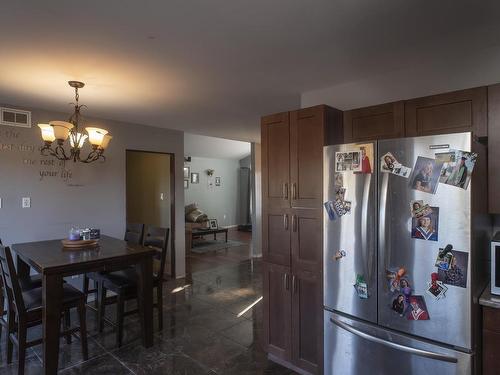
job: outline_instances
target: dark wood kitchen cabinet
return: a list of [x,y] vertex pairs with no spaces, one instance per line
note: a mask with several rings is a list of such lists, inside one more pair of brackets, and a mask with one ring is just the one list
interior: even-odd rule
[[483,137],[487,136],[487,87],[479,87],[409,100],[405,102],[405,133],[407,137],[453,133],[458,132],[473,132],[476,137]]
[[500,214],[500,146],[500,84],[496,84],[488,87],[488,190],[489,196],[488,198],[489,212],[493,214]]
[[[323,286],[322,282],[323,254],[322,226],[323,210],[323,145],[343,143],[342,111],[323,105],[263,117],[261,122],[262,147],[263,235],[263,255],[265,267],[264,286],[264,309],[265,344],[270,358],[292,369],[311,374],[321,374],[323,363],[323,338],[322,313]],[[280,306],[288,300],[288,306]]]
[[400,100],[399,102],[389,103],[346,111],[344,113],[344,133],[345,143],[360,142],[371,140],[394,138],[404,137],[404,103]]
[[498,354],[498,349],[500,346],[500,309],[490,307],[482,306],[483,312],[483,328],[482,332],[483,336],[482,354],[483,364],[482,362],[483,375],[498,375],[500,371],[500,357]]
[[292,296],[290,289],[291,285],[291,275],[290,268],[270,263],[266,263],[263,268],[264,272],[263,276],[264,318],[264,336],[268,353],[283,361],[291,361],[291,332],[290,328],[292,315],[291,310],[292,304],[291,300]]

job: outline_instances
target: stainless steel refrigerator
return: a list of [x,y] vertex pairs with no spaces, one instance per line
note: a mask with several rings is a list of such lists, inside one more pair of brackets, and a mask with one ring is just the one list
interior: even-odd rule
[[[485,202],[486,188],[484,147],[473,139],[470,132],[445,135],[385,140],[365,143],[373,151],[368,154],[371,173],[355,172],[356,168],[361,162],[353,151],[360,150],[361,144],[347,144],[324,147],[324,202],[334,202],[338,198],[349,205],[343,213],[325,209],[324,222],[324,371],[326,375],[363,374],[473,374],[479,362],[476,356],[480,320],[477,299],[487,280],[485,260],[491,228]],[[413,184],[423,161],[436,158],[436,153],[448,154],[453,150],[474,151],[478,156],[467,189],[449,184],[436,182],[436,193],[415,189]],[[448,244],[466,258],[461,271],[462,283],[459,287],[444,283],[446,292],[437,299],[428,293],[433,273],[439,274],[436,264],[437,257]],[[412,238],[415,223],[410,206],[411,201],[422,201],[438,213],[435,226],[437,237],[432,239]],[[401,290],[391,290],[391,283],[402,269],[403,278],[410,284],[411,292],[401,297],[402,313],[394,305]],[[409,318],[409,313],[419,308],[409,296],[422,296],[428,320],[415,320]],[[389,154],[398,170],[381,170],[382,158]],[[433,167],[442,170],[442,164],[435,162]],[[405,177],[404,166],[412,169]],[[346,191],[339,191],[341,185]]]

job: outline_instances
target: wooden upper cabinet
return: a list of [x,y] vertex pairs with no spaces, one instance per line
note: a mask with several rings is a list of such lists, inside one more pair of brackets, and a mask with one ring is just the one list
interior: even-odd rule
[[418,136],[442,134],[460,132],[472,132],[479,137],[483,137],[487,136],[487,87],[475,88],[409,100],[405,102],[405,128],[407,137]]
[[325,110],[324,106],[318,106],[290,112],[290,151],[291,203],[291,207],[303,207],[316,208],[321,207],[323,186],[323,147],[325,143]]
[[264,334],[265,344],[269,353],[285,361],[291,361],[291,297],[291,286],[292,278],[289,268],[274,264],[266,263],[263,268],[264,318]]
[[264,204],[274,207],[290,207],[290,142],[289,119],[289,112],[281,113],[262,117],[261,124],[262,148],[262,172],[263,194]]
[[401,100],[400,102],[390,103],[368,107],[351,110],[344,112],[344,133],[345,143],[358,142],[372,140],[404,137],[404,105]]
[[493,214],[500,214],[500,201],[499,197],[500,187],[500,147],[498,147],[500,140],[500,84],[496,84],[488,87],[488,193],[489,197],[488,202],[489,208],[489,212]]

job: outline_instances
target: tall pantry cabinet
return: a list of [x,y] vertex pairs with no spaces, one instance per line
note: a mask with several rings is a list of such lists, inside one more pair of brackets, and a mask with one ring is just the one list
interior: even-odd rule
[[323,374],[323,224],[323,145],[343,143],[342,111],[323,105],[261,117],[262,157],[263,235],[264,281],[264,337],[269,357],[273,360],[293,369],[298,369],[311,374]]

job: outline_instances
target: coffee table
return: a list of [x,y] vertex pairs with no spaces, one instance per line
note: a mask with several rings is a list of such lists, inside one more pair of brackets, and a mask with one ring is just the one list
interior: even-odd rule
[[228,240],[228,229],[226,228],[209,229],[199,228],[194,228],[192,231],[192,239],[196,238],[194,237],[196,236],[212,234],[214,235],[214,240],[217,240],[216,235],[219,233],[225,233],[225,241],[227,244]]

